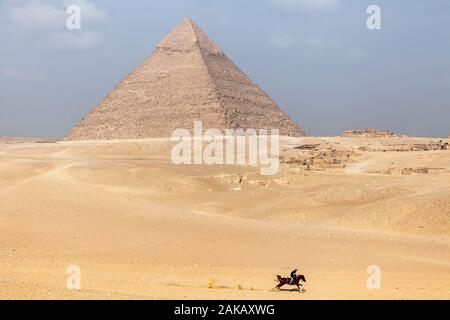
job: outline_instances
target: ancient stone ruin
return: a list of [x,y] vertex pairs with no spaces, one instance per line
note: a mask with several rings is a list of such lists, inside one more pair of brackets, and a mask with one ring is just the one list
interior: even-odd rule
[[373,129],[365,129],[361,130],[347,130],[343,132],[342,137],[352,137],[373,138],[385,138],[400,137],[404,137],[404,135],[400,135],[390,131],[385,131]]
[[402,169],[402,175],[420,174],[428,174],[429,172],[428,168],[426,167],[421,167],[419,168],[406,168]]
[[422,143],[418,143],[404,142],[397,139],[394,143],[388,144],[373,144],[359,147],[359,151],[384,152],[398,152],[421,151],[443,151],[449,149],[449,144],[441,140],[437,141],[433,140],[426,141]]
[[203,122],[203,129],[216,128],[225,133],[225,129],[279,129],[281,135],[298,137],[304,135],[303,131],[281,110],[273,100],[252,81],[223,53],[222,49],[190,20],[186,19],[159,43],[151,56],[112,90],[94,110],[66,135],[66,140],[119,139],[131,139],[165,137],[170,137],[175,129],[182,128],[192,131],[195,120]]
[[339,150],[334,147],[336,146],[329,143],[321,143],[317,144],[304,144],[283,150],[279,161],[284,164],[291,165],[302,166],[307,170],[313,170],[318,171],[332,169],[341,169],[346,167],[350,163],[354,163],[356,159],[359,155],[352,150]]

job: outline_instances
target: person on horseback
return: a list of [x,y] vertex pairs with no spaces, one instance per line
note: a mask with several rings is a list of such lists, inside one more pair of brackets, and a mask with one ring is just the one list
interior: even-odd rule
[[291,281],[292,284],[294,284],[297,277],[297,271],[299,270],[295,269],[291,272],[290,276],[292,280]]

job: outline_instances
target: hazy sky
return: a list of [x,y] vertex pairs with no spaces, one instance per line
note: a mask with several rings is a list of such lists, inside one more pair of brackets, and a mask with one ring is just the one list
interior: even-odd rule
[[[120,0],[0,0],[0,135],[61,137],[89,111],[127,74],[142,62],[152,51],[161,38],[185,17],[190,17],[222,47],[227,55],[253,80],[259,84],[309,135],[338,135],[345,129],[370,127],[423,136],[447,136],[450,132],[450,0],[420,0],[235,0],[166,0],[162,1]],[[82,30],[71,31],[66,28],[66,7],[71,4],[79,4],[82,9]],[[382,29],[370,31],[366,26],[367,7],[372,4],[380,5]]]

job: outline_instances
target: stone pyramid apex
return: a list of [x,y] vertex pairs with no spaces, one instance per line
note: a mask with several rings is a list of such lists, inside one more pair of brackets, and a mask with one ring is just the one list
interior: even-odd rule
[[157,45],[157,49],[163,49],[175,51],[190,51],[196,46],[206,53],[213,54],[223,54],[222,49],[203,31],[189,18],[185,18]]
[[187,17],[185,17],[182,21],[181,23],[188,23],[192,25],[195,24],[192,19],[191,19]]

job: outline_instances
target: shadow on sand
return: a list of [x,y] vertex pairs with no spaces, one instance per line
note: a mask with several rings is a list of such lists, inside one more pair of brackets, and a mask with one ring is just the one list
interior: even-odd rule
[[285,289],[279,288],[281,289],[275,290],[273,291],[286,292],[295,292],[304,293],[307,291],[304,289],[296,289],[298,288],[290,289]]

